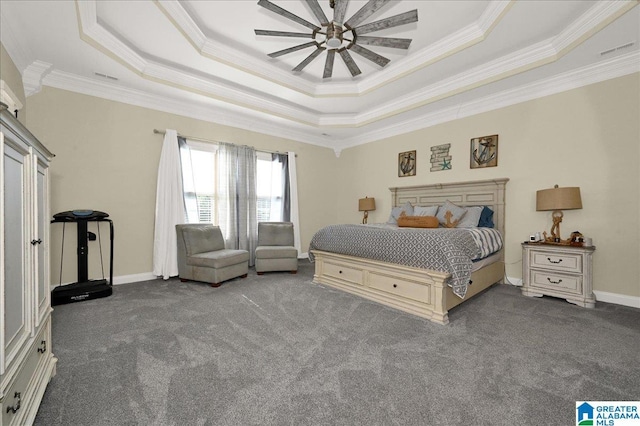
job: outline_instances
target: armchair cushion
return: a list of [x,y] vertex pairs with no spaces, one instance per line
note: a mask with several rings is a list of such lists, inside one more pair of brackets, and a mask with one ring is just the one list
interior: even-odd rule
[[183,227],[183,233],[187,257],[201,253],[205,253],[213,251],[222,250],[225,248],[223,236],[219,228],[212,225],[201,225],[203,226],[191,227]]
[[216,251],[196,254],[188,257],[186,261],[187,265],[203,267],[207,267],[219,269],[225,267],[235,265],[242,262],[248,262],[249,258],[249,252],[242,250],[223,249]]
[[297,258],[297,250],[295,247],[283,246],[258,246],[256,249],[256,258],[263,259],[295,258]]
[[293,224],[289,222],[260,222],[258,225],[258,241],[257,246],[294,246]]

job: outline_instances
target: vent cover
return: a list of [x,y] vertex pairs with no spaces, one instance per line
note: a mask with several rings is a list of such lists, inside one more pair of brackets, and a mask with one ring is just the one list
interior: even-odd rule
[[94,72],[95,75],[100,77],[116,81],[119,80],[117,77],[112,76],[102,73],[98,72]]
[[623,45],[613,48],[600,52],[600,55],[603,56],[607,55],[626,49],[630,48],[635,45],[635,42],[630,42]]

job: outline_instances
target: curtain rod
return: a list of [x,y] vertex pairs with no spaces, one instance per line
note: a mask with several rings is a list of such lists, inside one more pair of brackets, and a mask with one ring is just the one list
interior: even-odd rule
[[[185,139],[196,141],[216,144],[220,142],[208,139],[189,136],[178,133],[178,137],[179,136]],[[253,146],[252,148],[262,152],[277,154],[284,154],[281,152],[261,149],[257,149]],[[165,135],[166,131],[156,129],[152,129],[154,134],[158,134]],[[294,155],[297,157],[297,154]],[[238,144],[233,144],[236,145]]]

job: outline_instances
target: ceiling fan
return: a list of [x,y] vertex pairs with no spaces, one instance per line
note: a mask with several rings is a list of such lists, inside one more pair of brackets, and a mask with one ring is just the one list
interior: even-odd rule
[[[268,36],[302,38],[309,38],[313,41],[271,53],[267,55],[274,58],[311,47],[315,47],[314,51],[294,68],[293,72],[300,72],[326,49],[327,53],[324,69],[323,79],[332,77],[334,59],[337,51],[353,77],[360,75],[361,71],[348,51],[354,52],[382,67],[386,66],[391,60],[361,46],[363,45],[380,46],[401,49],[408,49],[412,39],[368,36],[362,35],[373,32],[411,23],[418,21],[418,12],[414,10],[366,24],[361,23],[375,13],[383,6],[393,0],[370,0],[357,12],[345,22],[345,16],[348,0],[330,0],[330,6],[333,10],[333,19],[329,21],[317,0],[305,0],[320,23],[320,27],[276,5],[268,0],[259,0],[258,5],[310,29],[311,33],[275,31],[255,29],[255,34],[261,36]],[[316,40],[317,35],[324,36],[324,39]]]

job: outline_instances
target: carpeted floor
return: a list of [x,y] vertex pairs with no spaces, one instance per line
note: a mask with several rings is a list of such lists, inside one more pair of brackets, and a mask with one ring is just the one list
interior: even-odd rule
[[581,308],[553,298],[524,298],[517,287],[498,285],[451,311],[449,325],[441,326],[343,292],[312,283],[313,265],[302,260],[299,274],[275,273],[233,280],[216,289],[202,284],[160,280],[116,286],[110,298],[55,307],[53,314],[53,351],[59,359],[57,374],[50,383],[36,419],[36,425],[259,425],[574,425],[576,400],[640,400],[640,310],[598,302],[596,309]]

